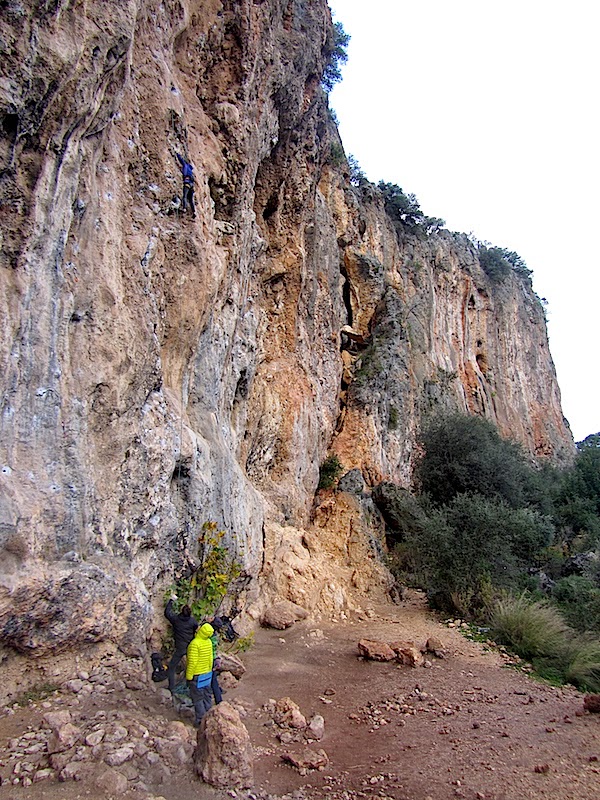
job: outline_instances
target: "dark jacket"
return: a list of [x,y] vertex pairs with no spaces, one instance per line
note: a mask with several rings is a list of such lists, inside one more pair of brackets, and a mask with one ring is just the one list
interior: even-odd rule
[[168,601],[164,614],[173,627],[175,647],[176,651],[185,652],[188,646],[194,637],[198,623],[192,616],[185,617],[177,613],[173,610],[173,599]]

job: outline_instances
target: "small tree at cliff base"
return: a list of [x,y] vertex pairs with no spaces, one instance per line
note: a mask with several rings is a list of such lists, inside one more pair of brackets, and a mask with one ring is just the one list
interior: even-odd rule
[[241,574],[240,566],[223,543],[225,531],[219,530],[216,522],[208,521],[203,524],[197,540],[198,548],[199,565],[189,577],[178,579],[166,592],[166,597],[175,592],[178,597],[175,605],[177,612],[185,605],[189,605],[195,618],[199,620],[214,615],[217,611],[231,586]]
[[406,539],[420,582],[426,587],[431,603],[437,608],[449,611],[457,610],[464,615],[484,613],[492,596],[491,587],[519,589],[522,577],[540,550],[551,542],[554,529],[551,521],[529,508],[514,509],[501,500],[491,500],[475,493],[464,493],[455,496],[447,505],[431,509],[424,524],[412,530]]

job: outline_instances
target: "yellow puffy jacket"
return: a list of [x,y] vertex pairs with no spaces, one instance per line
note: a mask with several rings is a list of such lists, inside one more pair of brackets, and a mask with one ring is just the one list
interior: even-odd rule
[[213,648],[211,637],[214,633],[214,629],[208,622],[200,626],[197,630],[194,638],[189,645],[187,651],[186,679],[191,680],[194,676],[204,674],[212,671],[213,663]]

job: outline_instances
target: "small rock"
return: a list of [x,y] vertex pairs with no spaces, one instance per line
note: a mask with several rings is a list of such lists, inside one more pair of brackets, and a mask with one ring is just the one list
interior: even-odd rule
[[70,723],[68,723],[53,731],[48,742],[48,753],[59,753],[67,750],[74,746],[81,736],[81,732],[79,728]]
[[54,773],[52,769],[48,768],[44,768],[36,771],[33,775],[32,779],[34,783],[42,781],[53,777]]
[[422,666],[425,660],[423,655],[419,649],[415,647],[414,642],[404,642],[400,641],[391,643],[390,646],[402,665],[414,667]]
[[149,752],[149,748],[142,742],[140,741],[135,744],[134,750],[134,754],[139,757],[145,756]]
[[72,721],[71,713],[67,710],[62,710],[49,713],[44,716],[44,721],[54,732],[68,723]]
[[85,682],[80,679],[71,679],[64,684],[65,688],[70,691],[76,694],[82,691]]
[[584,709],[591,713],[600,713],[600,694],[589,694],[584,697]]
[[281,756],[282,760],[297,768],[303,775],[309,770],[320,770],[325,768],[329,764],[329,759],[325,751],[321,749],[317,751],[307,748],[298,754],[286,753]]
[[231,672],[227,671],[223,671],[219,673],[218,681],[219,679],[219,684],[222,690],[226,690],[236,688],[238,684],[238,680]]
[[185,741],[189,741],[190,735],[190,728],[183,723],[179,721],[173,721],[168,724],[166,731],[168,737],[180,739]]
[[104,760],[109,766],[114,767],[121,765],[132,758],[134,754],[134,749],[130,746],[124,746],[105,756]]
[[290,697],[285,697],[277,701],[273,714],[273,719],[278,725],[287,726],[299,729],[305,728],[307,723],[305,718],[300,711],[299,707]]
[[114,728],[105,734],[105,742],[115,743],[119,742],[127,738],[128,732],[126,728],[120,725],[116,725]]
[[58,777],[60,782],[75,781],[80,781],[82,778],[82,772],[86,766],[80,762],[70,762],[59,773]]
[[240,658],[232,654],[226,654],[224,653],[219,655],[221,667],[220,668],[222,672],[230,672],[236,679],[240,679],[246,671],[246,668]]
[[105,734],[104,730],[100,729],[91,733],[86,736],[85,740],[85,744],[89,746],[89,747],[93,747],[100,744],[104,738]]
[[309,737],[320,741],[323,737],[325,730],[325,722],[323,717],[317,714],[313,716],[308,725],[305,734]]

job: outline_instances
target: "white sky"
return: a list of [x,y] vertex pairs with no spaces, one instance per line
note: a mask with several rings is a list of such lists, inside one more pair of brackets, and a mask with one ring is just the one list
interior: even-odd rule
[[336,112],[346,153],[354,155],[370,181],[387,180],[416,195],[425,214],[443,218],[450,230],[474,233],[479,239],[517,252],[534,272],[532,285],[540,297],[546,298],[550,344],[562,395],[563,409],[577,441],[600,430],[597,300],[600,296],[600,245],[598,238],[600,183],[600,3],[593,0],[370,0],[328,0],[334,17],[351,37],[342,83],[334,88],[329,101]]

